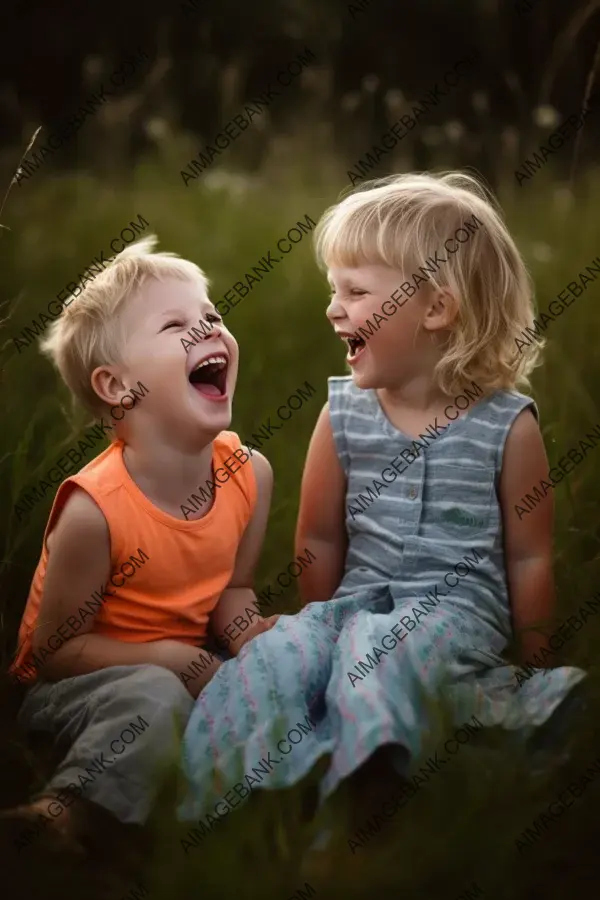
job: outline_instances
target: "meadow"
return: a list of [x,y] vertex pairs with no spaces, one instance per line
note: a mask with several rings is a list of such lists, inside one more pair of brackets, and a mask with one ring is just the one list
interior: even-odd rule
[[[205,897],[276,898],[303,896],[334,897],[397,896],[446,900],[479,895],[488,900],[519,900],[597,897],[600,868],[596,847],[598,780],[524,853],[516,849],[515,837],[597,757],[600,718],[599,677],[594,649],[600,636],[600,622],[592,618],[562,652],[562,661],[583,666],[589,673],[591,703],[585,727],[571,734],[569,755],[546,776],[534,776],[527,756],[501,733],[463,747],[456,760],[359,852],[350,853],[346,797],[336,797],[310,826],[299,815],[306,785],[277,795],[257,795],[197,850],[184,854],[169,806],[175,789],[169,781],[152,820],[153,850],[130,872],[99,850],[97,868],[48,859],[43,867],[26,867],[10,897],[170,898]],[[349,185],[345,165],[326,147],[316,168],[308,136],[278,143],[272,160],[251,175],[225,162],[185,188],[178,173],[190,150],[178,142],[164,142],[125,176],[38,172],[30,184],[12,188],[2,214],[3,343],[1,387],[4,413],[0,478],[5,501],[0,575],[3,671],[9,662],[54,491],[21,517],[14,506],[88,424],[71,406],[59,379],[34,345],[18,350],[13,340],[64,286],[130,222],[141,214],[160,241],[159,247],[196,261],[210,277],[212,299],[222,298],[297,222],[318,217]],[[309,438],[326,395],[327,376],[345,373],[344,350],[326,321],[327,283],[315,264],[309,233],[228,313],[226,323],[240,344],[240,368],[232,427],[242,436],[249,435],[308,380],[316,392],[263,447],[276,475],[272,512],[256,586],[266,586],[294,557],[293,537],[301,473]],[[509,160],[502,157],[492,175],[511,230],[533,274],[540,312],[600,254],[600,171],[592,167],[566,182],[548,165],[520,188]],[[600,422],[596,390],[600,366],[593,335],[600,322],[600,281],[592,284],[547,330],[543,365],[534,373],[533,386],[551,466]],[[555,566],[561,618],[600,590],[598,450],[594,450],[556,489]],[[43,767],[15,726],[15,693],[5,676],[0,689],[0,807],[23,801],[42,778]],[[305,850],[325,826],[334,833],[329,847],[306,862]],[[300,607],[293,587],[272,612],[292,612]],[[440,151],[430,167],[439,170],[458,164]],[[414,166],[408,150],[393,161],[397,172]]]

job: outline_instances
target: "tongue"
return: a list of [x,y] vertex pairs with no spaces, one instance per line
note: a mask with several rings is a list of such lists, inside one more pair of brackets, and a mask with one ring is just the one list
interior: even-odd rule
[[194,385],[198,391],[208,396],[222,396],[221,392],[217,386],[213,384],[209,383],[198,383]]

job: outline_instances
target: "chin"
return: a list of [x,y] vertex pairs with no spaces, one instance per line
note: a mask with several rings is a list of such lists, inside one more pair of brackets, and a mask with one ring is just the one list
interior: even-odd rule
[[353,383],[357,388],[366,390],[369,389],[374,389],[380,387],[378,380],[372,373],[361,373],[351,370],[349,374],[351,375]]
[[201,399],[194,399],[190,407],[187,408],[185,417],[186,421],[190,424],[193,430],[199,429],[204,432],[215,433],[225,430],[229,430],[232,419],[232,406],[230,398],[224,403],[214,404],[209,401],[203,403]]
[[353,377],[352,379],[353,383],[358,389],[363,390],[371,390],[376,388],[379,386],[375,383],[371,383],[371,379],[368,379],[364,377]]
[[200,412],[196,414],[195,419],[203,430],[219,432],[225,430],[229,430],[232,422],[232,413],[231,408],[228,404],[228,408],[222,408],[213,412],[205,413]]

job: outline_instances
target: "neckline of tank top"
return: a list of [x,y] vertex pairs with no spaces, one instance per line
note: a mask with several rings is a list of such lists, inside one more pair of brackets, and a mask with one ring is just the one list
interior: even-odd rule
[[[426,430],[434,427],[436,421],[428,423],[427,429],[424,429],[419,435],[413,437],[407,434],[393,424],[388,418],[380,402],[375,389],[371,389],[364,392],[369,395],[368,399],[375,410],[375,415],[388,435],[397,439],[403,440],[408,445],[412,445],[422,435],[428,434]],[[441,431],[442,425],[438,424],[440,430],[435,439],[436,444],[450,433],[456,434],[456,426],[464,426],[474,412],[490,405],[492,401],[504,392],[500,390],[495,390],[471,406],[453,422],[449,423],[452,427],[446,427]]]
[[[121,476],[121,483],[129,494],[150,516],[166,526],[187,531],[199,531],[211,524],[216,514],[218,498],[218,493],[215,489],[212,505],[209,510],[202,518],[193,520],[179,519],[154,504],[144,493],[131,476],[123,458],[124,442],[121,440],[117,442],[117,458]],[[219,462],[215,457],[217,452],[214,440],[212,461],[213,473]]]

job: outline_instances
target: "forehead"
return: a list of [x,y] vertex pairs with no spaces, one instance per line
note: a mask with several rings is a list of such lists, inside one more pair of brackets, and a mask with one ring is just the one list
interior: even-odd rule
[[327,273],[328,280],[330,283],[345,284],[353,284],[366,281],[371,282],[383,279],[388,280],[392,274],[395,278],[398,274],[392,269],[387,266],[379,264],[365,264],[358,266],[349,267],[333,266],[329,267]]
[[138,314],[143,309],[145,315],[162,312],[168,309],[173,310],[178,309],[187,310],[204,305],[212,308],[212,304],[208,298],[205,284],[201,279],[183,280],[169,277],[161,280],[150,278],[142,284],[132,297],[127,309],[129,315]]

